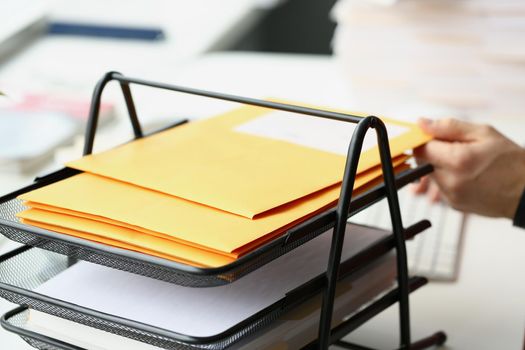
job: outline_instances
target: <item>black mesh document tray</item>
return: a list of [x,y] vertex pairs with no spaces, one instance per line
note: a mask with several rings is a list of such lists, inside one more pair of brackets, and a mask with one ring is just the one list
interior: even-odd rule
[[[26,246],[19,249],[0,258],[0,296],[12,302],[63,318],[99,329],[168,349],[223,349],[252,334],[262,329],[277,319],[284,313],[300,305],[322,291],[323,283],[322,274],[286,294],[284,298],[221,334],[212,337],[198,338],[175,333],[85,308],[36,293],[34,289],[67,268],[69,263],[66,256],[37,248]],[[342,262],[339,276],[340,279],[355,275],[394,248],[394,242],[391,236],[386,234],[371,242],[363,250]],[[407,239],[427,227],[428,223],[423,223],[407,231]],[[9,322],[14,322],[22,316],[17,316]]]
[[[218,268],[199,268],[123,249],[111,247],[27,225],[21,224],[15,215],[24,209],[22,201],[14,197],[20,194],[76,174],[76,170],[66,168],[47,178],[43,178],[34,184],[5,197],[3,202],[0,198],[0,233],[12,240],[28,245],[37,247],[66,255],[72,258],[83,260],[182,285],[198,287],[209,287],[228,283],[237,279],[295,248],[333,227],[335,223],[335,210],[331,209],[313,218],[290,230],[285,234],[262,246],[232,263]],[[385,194],[384,184],[379,186],[355,198],[352,203],[351,214],[355,213],[383,198]],[[423,167],[412,170],[408,170],[397,176],[397,185],[400,187],[413,181],[429,171],[428,167]]]

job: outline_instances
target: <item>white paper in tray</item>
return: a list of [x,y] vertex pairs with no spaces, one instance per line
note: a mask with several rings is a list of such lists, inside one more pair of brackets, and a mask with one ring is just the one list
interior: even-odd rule
[[[331,231],[318,237],[231,284],[209,288],[189,288],[85,262],[79,262],[35,290],[39,293],[95,310],[148,324],[182,334],[198,337],[212,336],[221,333],[284,297],[287,292],[297,287],[326,270],[331,237]],[[352,225],[347,232],[343,252],[343,260],[352,256],[384,235],[384,231]]]

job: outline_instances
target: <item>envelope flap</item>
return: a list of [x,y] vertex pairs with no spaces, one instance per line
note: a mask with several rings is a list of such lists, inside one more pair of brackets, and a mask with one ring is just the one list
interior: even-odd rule
[[157,191],[228,212],[250,218],[340,182],[342,177],[345,161],[343,156],[283,141],[236,132],[228,128],[217,127],[217,119],[221,119],[225,124],[237,119],[238,110],[221,117],[189,124],[129,143],[102,153],[87,156],[67,164],[67,166]]

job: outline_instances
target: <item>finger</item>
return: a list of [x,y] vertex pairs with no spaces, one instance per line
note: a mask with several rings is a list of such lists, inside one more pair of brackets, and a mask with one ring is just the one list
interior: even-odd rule
[[441,192],[439,188],[436,183],[432,182],[429,187],[428,192],[428,198],[431,203],[437,203],[441,201]]
[[457,154],[456,147],[461,146],[459,145],[447,142],[433,140],[422,146],[414,150],[414,154],[416,158],[421,162],[426,162],[431,164],[436,167],[441,168],[446,168],[453,167],[455,163],[452,155]]
[[446,141],[457,141],[468,142],[476,139],[476,133],[480,126],[474,124],[450,118],[438,120],[433,120],[425,118],[421,118],[418,122],[419,126],[427,133],[431,135],[436,139]]
[[416,195],[425,193],[427,190],[430,182],[428,177],[427,176],[420,178],[419,182],[412,184],[412,189],[411,187],[412,193],[416,194]]

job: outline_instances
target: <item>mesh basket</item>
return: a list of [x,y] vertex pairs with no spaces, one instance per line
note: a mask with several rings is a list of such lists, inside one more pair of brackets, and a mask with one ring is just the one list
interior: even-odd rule
[[[293,235],[289,233],[276,238],[230,264],[216,268],[199,268],[127,250],[116,248],[23,224],[17,219],[16,214],[25,208],[21,200],[11,197],[62,179],[72,174],[59,172],[50,180],[42,181],[20,190],[14,195],[7,196],[8,200],[0,201],[0,233],[13,241],[58,253],[74,259],[82,260],[184,286],[195,287],[212,287],[226,284],[234,281],[298,247],[325,232],[335,225],[335,212],[332,208],[293,228]],[[350,215],[360,211],[385,197],[385,186],[381,184],[366,192],[355,197],[350,206]],[[432,169],[427,166],[423,166],[400,173],[396,177],[396,186],[400,188],[426,174]]]
[[[291,295],[292,304],[287,306],[283,303],[265,313],[257,314],[249,323],[241,325],[218,340],[207,343],[188,343],[183,340],[173,338],[166,334],[158,334],[138,324],[137,326],[127,326],[102,315],[87,314],[85,309],[75,310],[75,306],[67,308],[58,301],[44,301],[29,291],[24,291],[16,285],[34,286],[58,273],[68,264],[61,255],[32,248],[24,248],[15,256],[1,263],[2,270],[6,270],[5,279],[14,283],[10,292],[0,283],[1,296],[24,305],[6,314],[1,321],[3,327],[18,335],[35,348],[44,349],[79,350],[78,346],[51,337],[30,326],[28,307],[40,311],[62,318],[117,335],[126,337],[165,349],[210,349],[243,348],[257,337],[263,336],[272,329],[272,325],[279,324],[279,318],[298,307],[303,308],[298,314],[305,318],[310,313],[314,319],[318,320],[319,314],[320,296],[318,288],[306,288],[309,292]],[[349,299],[341,304],[334,316],[334,326],[367,308],[392,289],[395,276],[394,259],[393,253],[378,260],[374,259],[365,269],[352,273],[351,290],[360,289],[366,293],[354,294],[351,299],[355,306],[348,305]],[[28,266],[29,260],[34,261],[33,272],[29,270],[28,278],[18,278],[12,269]],[[383,277],[372,282],[368,277],[370,273],[380,271],[389,271]],[[300,337],[301,344],[310,342],[302,336],[312,336],[311,329]],[[57,265],[38,268],[34,267],[46,261],[50,265]],[[317,323],[306,321],[310,326],[317,327]],[[37,275],[40,281],[31,280]],[[365,286],[358,281],[367,281]]]
[[173,262],[139,253],[111,247],[96,243],[83,241],[79,239],[19,223],[16,214],[25,209],[21,200],[15,198],[0,204],[0,234],[16,242],[58,253],[69,257],[73,259],[82,260],[180,285],[192,287],[210,287],[222,285],[232,282],[249,273],[321,234],[333,226],[335,222],[319,224],[313,231],[309,232],[293,242],[285,245],[286,237],[282,236],[231,264],[218,268],[197,268]]
[[[70,264],[68,257],[63,255],[33,247],[24,246],[0,258],[0,297],[20,305],[107,332],[150,344],[165,349],[224,349],[261,330],[275,321],[285,313],[299,306],[320,292],[324,286],[324,275],[321,274],[290,291],[283,292],[283,297],[264,309],[220,334],[204,338],[198,338],[176,333],[107,314],[38,294],[35,289],[67,268]],[[392,236],[385,233],[370,241],[366,248],[343,261],[340,266],[339,279],[366,273],[365,268],[371,266],[394,247]]]
[[[27,328],[29,313],[29,309],[19,309],[22,310],[9,317],[6,317],[5,322],[8,326],[9,330],[21,336],[23,340],[33,347],[42,350],[82,350],[82,348],[69,344],[60,342],[38,333],[34,332]],[[228,338],[223,341],[212,344],[202,345],[201,346],[195,345],[194,346],[175,342],[160,338],[153,338],[145,334],[141,335],[137,334],[133,339],[144,342],[157,347],[168,349],[223,349],[229,345],[234,343],[238,340],[253,333],[254,329],[259,329],[273,322],[277,317],[267,318],[258,321],[253,327]],[[112,332],[111,328],[107,328],[106,331]],[[89,323],[78,322],[89,326]]]
[[17,254],[1,261],[0,288],[0,297],[17,304],[27,306],[33,309],[88,326],[166,349],[222,349],[271,323],[282,314],[283,310],[277,303],[268,308],[262,315],[257,315],[257,318],[247,320],[224,335],[218,335],[216,340],[207,341],[204,345],[202,340],[184,336],[152,327],[147,327],[135,322],[114,318],[92,310],[87,311],[75,305],[53,300],[46,300],[32,290],[53,277],[68,267],[68,260],[67,256],[36,248],[25,247],[18,249]]

